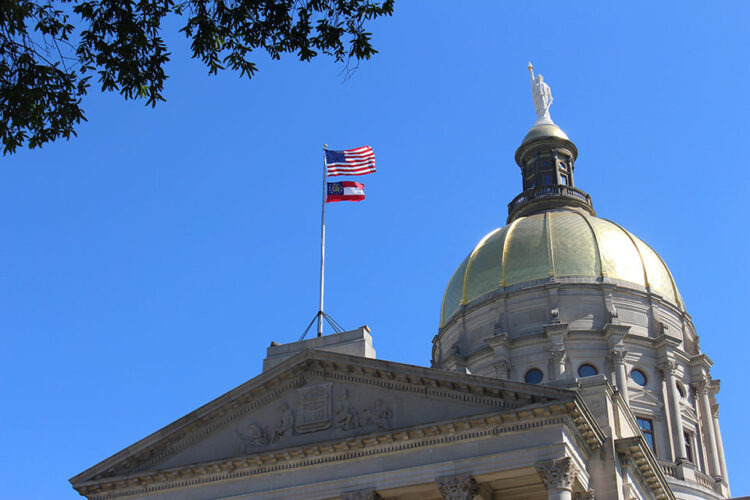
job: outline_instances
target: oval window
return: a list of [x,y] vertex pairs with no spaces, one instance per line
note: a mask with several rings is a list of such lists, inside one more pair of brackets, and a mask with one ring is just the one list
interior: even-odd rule
[[633,369],[631,372],[631,377],[637,384],[641,386],[645,386],[647,383],[647,378],[646,376],[641,370],[637,369]]
[[528,371],[525,376],[525,382],[532,384],[539,384],[543,379],[543,375],[542,371],[536,368],[533,368]]
[[678,381],[676,381],[676,387],[679,394],[681,398],[685,398],[686,396],[686,392],[684,386]]
[[588,377],[593,376],[598,374],[598,370],[594,366],[590,364],[582,364],[578,369],[578,373],[579,377]]

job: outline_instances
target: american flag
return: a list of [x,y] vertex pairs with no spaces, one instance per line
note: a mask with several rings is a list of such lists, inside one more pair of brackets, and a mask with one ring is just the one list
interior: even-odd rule
[[327,176],[351,175],[351,176],[368,174],[375,172],[375,156],[371,147],[367,146],[345,150],[325,150],[325,159],[327,171]]

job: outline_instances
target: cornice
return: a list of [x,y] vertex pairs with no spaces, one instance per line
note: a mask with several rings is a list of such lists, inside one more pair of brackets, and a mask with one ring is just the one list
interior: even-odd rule
[[560,399],[569,400],[576,394],[572,391],[542,386],[532,386],[518,382],[476,376],[441,370],[328,352],[307,350],[283,362],[107,459],[69,480],[75,485],[85,481],[102,479],[145,470],[167,457],[198,442],[213,432],[256,409],[271,402],[287,392],[306,383],[313,376],[368,385],[388,390],[422,394],[432,398],[482,404],[501,409],[511,409]]
[[668,484],[658,463],[648,448],[642,435],[628,438],[624,438],[615,440],[615,447],[618,455],[625,458],[630,459],[641,474],[643,478],[658,500],[664,499],[673,500],[677,500]]
[[687,323],[694,329],[691,316],[684,310],[669,301],[665,300],[662,296],[634,283],[608,277],[603,278],[562,276],[562,277],[543,278],[499,288],[475,298],[468,303],[462,305],[444,325],[439,328],[436,336],[440,336],[449,329],[464,316],[469,314],[482,307],[493,303],[501,299],[509,299],[519,295],[537,292],[546,295],[548,287],[553,286],[558,289],[568,289],[572,288],[606,290],[616,293],[633,295],[646,300],[650,303],[666,310]]
[[369,456],[391,453],[496,436],[514,432],[523,432],[550,425],[567,425],[576,430],[592,451],[603,444],[603,436],[585,406],[578,400],[526,407],[501,413],[487,414],[354,437],[320,443],[264,452],[255,455],[239,457],[163,470],[82,482],[74,486],[78,492],[92,500],[104,500],[133,495],[144,495],[164,490],[220,481],[233,480],[334,462],[351,460]]

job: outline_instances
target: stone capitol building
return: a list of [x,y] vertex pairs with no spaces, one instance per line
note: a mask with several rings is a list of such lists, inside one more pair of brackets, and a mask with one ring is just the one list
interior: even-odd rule
[[261,374],[71,479],[74,489],[90,500],[304,499],[309,500],[460,500],[525,499],[574,500],[718,499],[731,497],[718,417],[719,380],[711,378],[712,360],[701,350],[695,329],[669,268],[654,250],[617,223],[597,217],[591,197],[574,183],[578,148],[548,114],[553,99],[548,85],[529,67],[537,119],[514,154],[522,179],[522,192],[509,203],[506,225],[484,236],[450,277],[441,308],[440,325],[432,343],[431,368],[377,360],[368,327],[268,348]]

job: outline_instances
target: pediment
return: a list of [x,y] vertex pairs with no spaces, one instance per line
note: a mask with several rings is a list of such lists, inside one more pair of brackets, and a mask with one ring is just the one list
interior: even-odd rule
[[663,405],[660,399],[647,391],[640,389],[632,389],[631,387],[629,395],[629,401],[632,406],[650,407],[654,409],[661,408]]
[[384,436],[407,435],[411,430],[429,427],[433,423],[470,419],[475,415],[516,414],[527,407],[529,416],[539,415],[539,408],[556,403],[570,405],[576,396],[574,391],[488,378],[320,351],[306,351],[273,368],[72,479],[73,484],[89,484],[105,481],[124,481],[130,477],[163,471],[170,475],[182,469],[231,460],[262,460],[256,457],[281,456],[339,446],[363,446]]

